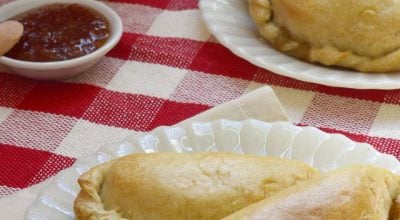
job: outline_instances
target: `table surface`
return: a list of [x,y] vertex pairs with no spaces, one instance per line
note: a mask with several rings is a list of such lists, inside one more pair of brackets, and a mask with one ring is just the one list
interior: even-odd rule
[[[105,2],[122,17],[124,25],[124,34],[119,44],[96,66],[74,78],[62,81],[40,82],[8,74],[0,66],[0,198],[29,186],[40,182],[72,164],[78,156],[92,153],[103,144],[118,141],[135,131],[148,131],[160,125],[171,125],[264,85],[272,86],[293,123],[318,127],[326,132],[341,133],[356,141],[371,143],[379,151],[400,157],[400,90],[387,91],[342,89],[307,83],[280,76],[255,66],[237,57],[217,42],[206,29],[200,18],[197,0],[116,0]],[[0,0],[1,5],[10,0]]]

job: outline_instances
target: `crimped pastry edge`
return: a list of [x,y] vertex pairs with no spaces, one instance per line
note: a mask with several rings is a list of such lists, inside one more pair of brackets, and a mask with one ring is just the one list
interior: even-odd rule
[[275,49],[288,54],[296,58],[307,61],[320,63],[327,66],[339,66],[354,69],[363,72],[378,73],[400,71],[400,48],[383,56],[375,58],[366,56],[359,55],[351,51],[341,51],[340,49],[330,46],[328,46],[317,48],[305,42],[300,42],[295,39],[282,27],[277,27],[273,21],[273,13],[271,0],[248,0],[250,15],[257,25],[260,35],[270,43]]
[[[117,220],[128,220],[127,218],[123,218],[116,210],[106,210],[104,207],[99,193],[101,189],[105,176],[111,167],[114,165],[115,161],[109,161],[90,170],[82,175],[78,180],[81,190],[78,195],[74,203],[74,209],[76,216],[77,220],[88,220],[86,219],[94,220],[98,219]],[[393,201],[392,208],[394,208],[390,210],[390,215],[399,216],[400,205],[400,195]],[[377,168],[373,166],[368,165],[365,167]]]
[[116,220],[128,220],[124,218],[114,210],[105,210],[99,192],[102,186],[103,181],[106,174],[112,165],[113,165],[114,161],[109,161],[90,170],[82,175],[78,180],[81,189],[79,193],[74,202],[74,210],[77,220],[95,220],[99,219]]

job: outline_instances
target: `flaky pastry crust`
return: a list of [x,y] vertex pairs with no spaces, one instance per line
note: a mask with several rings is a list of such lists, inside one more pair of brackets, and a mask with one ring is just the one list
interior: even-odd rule
[[400,219],[399,210],[399,204],[395,197],[399,194],[400,186],[400,177],[387,170],[381,168],[365,165],[360,165],[339,169],[308,181],[299,184],[282,191],[266,199],[245,208],[224,219],[225,220],[240,220],[244,219],[249,220],[263,219],[276,220],[344,220],[396,220]]
[[168,153],[156,153],[152,154],[133,154],[94,168],[82,175],[78,181],[81,187],[81,191],[75,201],[74,208],[77,220],[96,219],[172,219],[176,220],[183,219],[220,219],[242,208],[298,183],[319,175],[316,170],[301,162],[277,158],[221,153],[200,153],[190,154]]
[[270,43],[276,49],[297,58],[307,61],[320,63],[329,66],[339,66],[353,69],[364,72],[392,72],[400,70],[400,16],[400,2],[393,0],[339,0],[331,1],[309,0],[248,0],[250,14],[258,27],[260,35]]

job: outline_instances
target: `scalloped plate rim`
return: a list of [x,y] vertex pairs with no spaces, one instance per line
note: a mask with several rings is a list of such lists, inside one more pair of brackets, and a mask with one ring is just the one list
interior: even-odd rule
[[[198,124],[203,125],[207,124],[210,125],[228,123],[238,123],[242,125],[245,123],[251,123],[254,128],[256,123],[260,123],[264,126],[269,126],[269,129],[277,127],[283,130],[286,129],[294,129],[298,130],[297,134],[302,131],[308,129],[312,130],[314,135],[318,135],[327,137],[317,146],[319,146],[327,140],[330,140],[335,137],[348,141],[356,145],[361,144],[369,147],[374,154],[380,156],[385,156],[389,157],[393,160],[394,157],[395,156],[379,152],[370,145],[366,143],[356,142],[341,134],[337,133],[327,133],[323,131],[318,128],[310,126],[300,126],[294,125],[289,122],[266,122],[254,119],[250,119],[238,121],[232,120],[222,119],[209,122],[194,122],[190,123],[191,125]],[[35,206],[39,205],[41,197],[50,191],[51,186],[55,186],[61,178],[69,178],[65,176],[69,173],[75,172],[83,166],[88,166],[87,164],[83,163],[85,159],[90,159],[90,157],[96,157],[102,154],[107,154],[109,158],[111,155],[103,151],[107,145],[104,145],[98,149],[95,153],[80,157],[76,161],[71,167],[61,171],[60,173],[56,175],[52,182],[40,190],[38,195],[34,202],[28,208],[25,213],[25,219],[35,219],[33,220],[42,219],[46,219],[46,213],[42,213],[39,211],[46,211],[44,210],[38,210]],[[186,129],[182,126],[161,126],[149,132],[137,132],[138,137],[144,137],[148,135],[153,135],[159,137],[154,133],[161,130],[164,131],[168,129],[175,128],[180,128],[184,130]],[[111,143],[119,146],[129,141],[126,139],[134,135],[131,135],[119,142]],[[48,210],[52,209],[53,211],[58,209],[46,206],[44,209]],[[271,130],[268,130],[267,134],[264,134],[267,136]],[[400,167],[400,163],[398,160],[397,162]],[[57,187],[58,190],[61,190],[60,187]],[[297,135],[293,137],[293,139],[297,137]],[[116,153],[117,149],[114,149]],[[293,143],[290,145],[293,146]],[[354,147],[352,150],[357,147]],[[32,217],[34,214],[34,218]]]

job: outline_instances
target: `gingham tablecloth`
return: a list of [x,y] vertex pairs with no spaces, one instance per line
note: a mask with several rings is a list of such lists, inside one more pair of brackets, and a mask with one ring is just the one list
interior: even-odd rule
[[[135,131],[148,131],[160,125],[171,125],[217,105],[236,98],[247,92],[265,85],[271,85],[282,103],[292,121],[296,124],[314,126],[328,132],[341,133],[356,141],[371,143],[379,151],[392,154],[400,158],[400,91],[357,90],[334,88],[303,82],[280,76],[255,66],[235,56],[215,40],[206,29],[201,20],[196,0],[117,0],[105,2],[122,17],[124,25],[124,32],[121,42],[98,65],[74,78],[63,81],[41,82],[12,75],[0,69],[0,197],[6,196],[29,186],[40,182],[69,166],[81,155],[92,153],[103,144],[118,141]],[[0,5],[8,1],[0,0]]]

